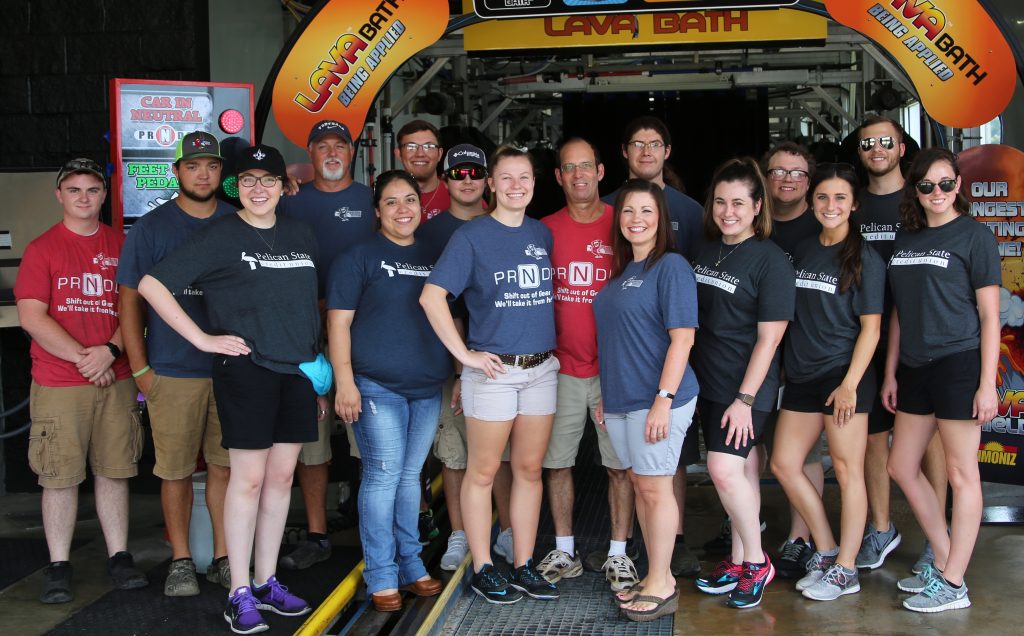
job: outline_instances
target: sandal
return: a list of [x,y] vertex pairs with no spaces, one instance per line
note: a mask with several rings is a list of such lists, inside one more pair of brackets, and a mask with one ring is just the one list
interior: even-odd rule
[[617,603],[619,603],[621,609],[621,604],[627,604],[633,602],[635,599],[644,588],[642,584],[638,583],[613,594]]
[[664,616],[674,614],[678,609],[678,589],[666,598],[662,598],[644,595],[638,595],[632,600],[635,602],[645,602],[654,603],[656,606],[648,610],[636,610],[622,609],[621,612],[628,619],[637,622],[644,622],[653,621]]

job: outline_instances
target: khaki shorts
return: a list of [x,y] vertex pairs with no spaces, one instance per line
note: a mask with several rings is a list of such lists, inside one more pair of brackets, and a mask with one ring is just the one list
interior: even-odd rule
[[[589,412],[590,420],[596,422],[596,409],[601,398],[599,376],[588,378],[580,378],[558,373],[556,412],[551,436],[542,467],[556,469],[574,467]],[[599,427],[595,427],[603,466],[620,470],[624,468],[617,456],[607,433]]]
[[[447,468],[454,470],[465,470],[467,465],[467,449],[465,423],[465,419],[462,413],[455,415],[451,405],[454,376],[445,383],[443,389],[439,425],[433,447],[434,456]],[[510,461],[510,445],[507,444],[501,461]]]
[[[314,466],[326,464],[332,460],[331,437],[335,429],[336,419],[329,410],[328,416],[317,420],[318,440],[303,444],[297,461],[307,466]],[[354,438],[349,430],[349,440],[355,450]],[[333,405],[333,392],[329,403]],[[357,450],[353,456],[358,457]],[[346,425],[346,429],[351,428]]]
[[211,378],[179,378],[154,374],[147,400],[156,458],[153,472],[157,477],[167,480],[177,480],[187,478],[195,472],[200,448],[207,463],[225,467],[229,466],[229,453],[221,444],[221,427],[214,398]]
[[63,488],[76,486],[85,480],[87,459],[94,475],[110,478],[129,478],[137,475],[137,463],[142,452],[144,440],[140,414],[136,406],[137,387],[129,377],[103,389],[92,384],[69,387],[48,387],[32,382],[30,392],[31,425],[28,451],[30,468],[39,476],[38,484],[45,488]]

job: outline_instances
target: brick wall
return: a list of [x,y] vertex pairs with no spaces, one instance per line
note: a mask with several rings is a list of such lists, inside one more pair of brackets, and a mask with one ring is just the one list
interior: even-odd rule
[[88,156],[106,163],[110,158],[105,134],[109,131],[109,80],[115,77],[174,80],[205,81],[209,79],[208,27],[207,0],[4,0],[0,6],[3,34],[0,38],[0,168],[57,167],[71,156]]

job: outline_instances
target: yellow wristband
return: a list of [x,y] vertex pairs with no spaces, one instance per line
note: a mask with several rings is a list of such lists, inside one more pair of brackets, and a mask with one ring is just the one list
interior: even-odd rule
[[147,364],[146,366],[136,372],[132,373],[132,378],[138,378],[146,373],[151,370],[151,366]]

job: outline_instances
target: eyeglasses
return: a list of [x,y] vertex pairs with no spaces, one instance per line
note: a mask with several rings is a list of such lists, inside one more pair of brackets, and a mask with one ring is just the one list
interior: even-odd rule
[[652,150],[656,150],[665,147],[666,145],[662,140],[655,140],[648,142],[637,140],[633,140],[626,143],[626,147],[631,147],[636,150],[642,151],[646,148]]
[[566,173],[571,172],[576,169],[589,172],[596,168],[595,162],[589,161],[583,161],[585,162],[573,163],[565,163],[560,166],[561,172]]
[[774,168],[768,170],[767,173],[772,179],[777,181],[785,179],[787,175],[794,181],[802,181],[808,179],[809,174],[806,170],[794,169],[789,170],[782,168]]
[[448,179],[455,181],[460,181],[464,179],[468,176],[471,180],[480,180],[487,177],[487,171],[484,167],[475,165],[471,166],[451,167],[445,173]]
[[259,177],[249,174],[245,174],[238,177],[238,184],[244,187],[254,187],[259,182],[263,187],[270,188],[276,185],[277,181],[281,179],[281,177],[272,175],[264,175]]
[[409,152],[415,152],[419,149],[423,149],[425,151],[431,151],[439,148],[439,144],[433,143],[418,144],[414,142],[409,142],[401,144],[401,148]]
[[884,136],[876,138],[872,137],[864,138],[859,141],[859,146],[862,151],[869,151],[875,146],[876,140],[884,149],[892,149],[895,144],[895,139],[891,136]]
[[946,178],[940,180],[938,184],[928,181],[922,180],[915,184],[916,189],[922,194],[928,195],[932,193],[937,184],[942,192],[949,193],[953,191],[956,187],[956,179]]

